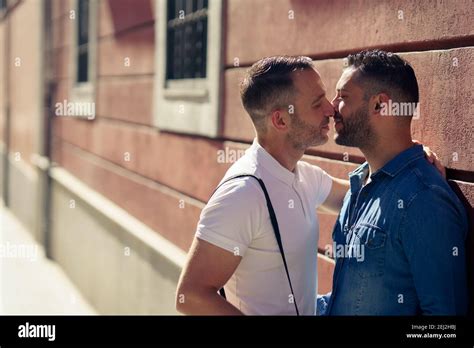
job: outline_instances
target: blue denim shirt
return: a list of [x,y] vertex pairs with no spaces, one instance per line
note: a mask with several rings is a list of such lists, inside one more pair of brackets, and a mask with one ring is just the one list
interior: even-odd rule
[[326,306],[319,304],[318,311],[325,310],[326,315],[464,315],[467,311],[467,296],[465,242],[467,234],[467,214],[457,197],[435,167],[426,160],[422,145],[416,145],[402,152],[370,177],[371,181],[363,186],[369,170],[367,162],[350,174],[350,189],[347,194],[333,232],[334,248],[336,263],[334,274],[332,295],[326,298]]

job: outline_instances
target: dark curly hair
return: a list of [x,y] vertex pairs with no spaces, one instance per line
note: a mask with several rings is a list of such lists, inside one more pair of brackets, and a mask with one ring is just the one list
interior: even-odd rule
[[352,67],[359,72],[356,81],[364,87],[366,100],[375,94],[383,92],[389,94],[392,100],[398,102],[403,102],[418,103],[419,99],[419,94],[418,85],[415,73],[412,67],[406,60],[395,54],[376,49],[363,51],[355,54],[350,54],[347,58],[348,68]]

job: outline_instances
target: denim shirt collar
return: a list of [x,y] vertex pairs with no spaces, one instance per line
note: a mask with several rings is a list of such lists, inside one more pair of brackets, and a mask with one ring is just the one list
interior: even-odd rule
[[360,188],[362,187],[363,183],[369,172],[369,166],[368,162],[363,163],[363,164],[353,171],[349,173],[349,179],[350,183],[351,193],[354,194],[359,191]]
[[[371,179],[380,176],[381,172],[391,177],[394,177],[410,164],[412,162],[424,156],[423,146],[417,144],[407,149],[400,153],[388,162],[380,169],[376,172],[371,175]],[[367,161],[360,166],[349,174],[350,185],[351,189],[351,193],[355,193],[361,188],[363,183],[369,172],[369,165]]]
[[402,152],[395,157],[383,166],[380,171],[392,177],[394,177],[414,161],[424,156],[424,151],[422,145],[415,145]]

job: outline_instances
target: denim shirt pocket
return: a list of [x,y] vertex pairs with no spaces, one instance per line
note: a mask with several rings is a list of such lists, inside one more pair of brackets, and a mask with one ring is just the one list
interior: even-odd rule
[[384,272],[386,248],[385,247],[387,235],[382,229],[376,226],[368,224],[360,224],[354,228],[354,237],[352,244],[356,249],[357,257],[351,259],[351,268],[358,273],[360,277],[365,278],[382,276]]

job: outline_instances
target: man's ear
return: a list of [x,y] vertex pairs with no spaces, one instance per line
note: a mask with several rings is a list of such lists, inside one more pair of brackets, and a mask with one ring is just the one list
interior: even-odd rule
[[278,109],[277,110],[273,110],[270,116],[270,121],[274,128],[278,130],[282,130],[286,129],[288,125],[288,121],[287,116],[282,110]]
[[369,103],[369,109],[372,113],[385,115],[389,115],[390,110],[389,109],[389,103],[390,97],[385,93],[382,93],[375,95]]

